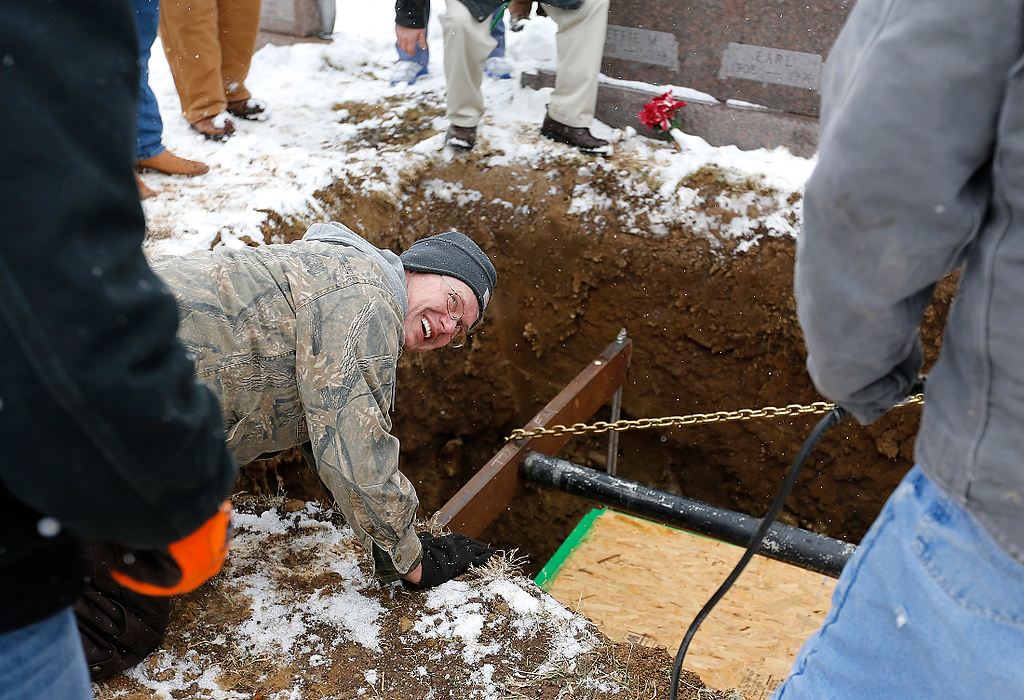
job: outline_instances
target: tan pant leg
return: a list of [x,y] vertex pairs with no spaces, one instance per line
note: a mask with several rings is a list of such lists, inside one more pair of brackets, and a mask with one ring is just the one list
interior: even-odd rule
[[226,106],[221,77],[221,50],[218,35],[217,0],[161,0],[159,33],[179,97],[184,118],[190,123],[224,112]]
[[451,124],[461,127],[474,127],[478,125],[484,110],[484,101],[481,87],[486,59],[497,43],[490,33],[489,19],[479,23],[460,0],[448,0],[446,12],[438,16],[444,30],[444,65],[447,87],[447,116]]
[[219,0],[219,32],[222,60],[221,70],[224,94],[228,103],[250,98],[251,94],[245,85],[258,35],[261,4],[261,0]]
[[548,114],[556,121],[574,128],[589,128],[592,122],[596,106],[599,76],[606,34],[609,0],[585,0],[579,9],[568,10],[545,6],[546,13],[559,25],[556,36],[557,50],[557,68],[556,83],[548,108]]

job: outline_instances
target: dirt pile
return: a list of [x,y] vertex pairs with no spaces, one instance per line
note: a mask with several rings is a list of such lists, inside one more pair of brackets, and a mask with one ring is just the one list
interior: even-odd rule
[[[237,536],[224,571],[194,593],[176,598],[169,633],[162,647],[136,667],[95,685],[97,700],[160,698],[219,700],[401,698],[412,700],[528,698],[572,700],[597,697],[614,700],[667,698],[672,660],[664,650],[609,643],[589,622],[560,605],[517,571],[515,553],[506,553],[487,566],[427,592],[406,591],[400,584],[381,585],[375,580],[352,533],[330,510],[292,500],[238,498]],[[694,675],[686,671],[681,680],[680,699],[729,700],[736,694],[710,690]]]

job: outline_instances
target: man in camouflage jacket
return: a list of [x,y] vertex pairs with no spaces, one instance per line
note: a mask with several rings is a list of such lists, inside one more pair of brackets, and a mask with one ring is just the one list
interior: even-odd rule
[[[489,301],[495,280],[494,268],[480,249],[467,237],[449,232],[421,242],[407,253],[407,263],[419,251],[441,246],[462,252],[446,276],[408,269],[394,252],[379,250],[339,223],[313,225],[300,243],[202,252],[154,262],[154,269],[177,296],[181,317],[179,336],[194,356],[197,376],[222,399],[228,447],[241,465],[309,440],[318,474],[373,559],[378,578],[389,582],[412,572],[420,563],[423,550],[412,526],[419,502],[412,484],[398,469],[399,441],[390,434],[397,361],[403,349],[426,351],[447,345],[459,324],[446,313],[450,285],[465,303],[462,323],[475,324]],[[416,279],[423,276],[432,278],[425,293]]]
[[[400,578],[417,587],[435,586],[486,560],[494,550],[459,533],[433,538],[413,530],[419,501],[412,483],[399,471],[399,441],[390,434],[397,361],[403,350],[423,352],[465,340],[465,330],[478,323],[494,290],[496,272],[485,254],[468,237],[452,231],[420,240],[401,255],[378,249],[339,223],[313,225],[300,242],[233,249],[223,248],[153,261],[153,268],[177,297],[181,321],[178,335],[195,358],[196,376],[222,400],[227,446],[241,464],[299,445],[372,559],[377,577],[386,583]],[[125,645],[107,630],[108,619],[95,611],[117,598],[131,615],[145,616],[148,609],[113,587],[88,594],[89,607],[79,606],[79,625],[95,677],[104,676],[138,662],[159,640],[140,651],[133,639]],[[166,620],[150,615],[145,624],[160,631]]]

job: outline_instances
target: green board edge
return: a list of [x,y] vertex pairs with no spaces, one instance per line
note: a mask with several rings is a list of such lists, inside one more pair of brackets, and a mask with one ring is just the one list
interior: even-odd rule
[[545,585],[553,580],[569,555],[584,538],[589,531],[595,519],[608,509],[592,509],[582,519],[533,580],[542,589],[547,590]]
[[[593,509],[585,515],[547,563],[534,579],[535,583],[544,590],[548,590],[547,585],[551,583],[556,576],[568,557],[586,536],[597,518],[611,509],[603,508],[601,509]],[[684,532],[697,537],[740,549],[744,548],[705,535],[626,513],[618,511],[612,511],[638,520],[642,520],[669,530]]]

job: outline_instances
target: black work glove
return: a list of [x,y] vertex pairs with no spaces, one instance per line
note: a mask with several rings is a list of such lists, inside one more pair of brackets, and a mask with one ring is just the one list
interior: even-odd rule
[[417,533],[423,549],[421,580],[417,585],[406,581],[406,584],[417,590],[434,587],[464,573],[472,566],[481,566],[496,552],[492,547],[460,533],[455,533],[442,536],[432,536],[426,533]]
[[111,568],[114,563],[120,561],[125,551],[122,546],[111,543],[90,542],[89,547],[92,570],[90,580],[82,597],[74,604],[73,608],[87,663],[93,679],[103,678],[136,665],[161,644],[167,627],[172,601],[168,596],[146,596],[123,587],[111,578]]

